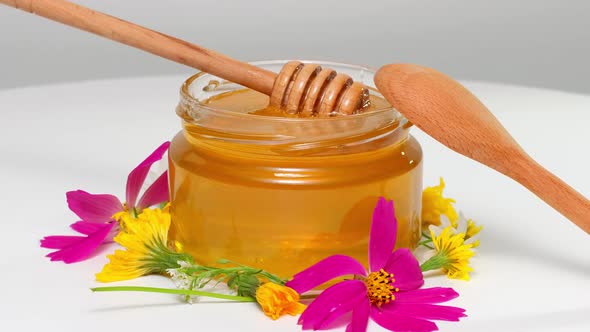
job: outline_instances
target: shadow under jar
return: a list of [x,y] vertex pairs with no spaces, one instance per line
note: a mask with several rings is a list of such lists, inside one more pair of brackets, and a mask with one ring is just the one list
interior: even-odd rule
[[[177,109],[183,128],[173,140],[169,152],[172,213],[171,239],[178,241],[201,264],[213,265],[222,258],[265,269],[286,278],[333,253],[349,255],[366,264],[369,233],[373,210],[380,195],[394,201],[398,223],[397,246],[414,248],[419,240],[422,184],[422,153],[419,143],[409,134],[410,124],[395,110],[389,106],[356,115],[326,118],[304,118],[271,116],[250,114],[256,107],[245,98],[242,105],[223,107],[223,103],[210,103],[213,99],[245,88],[205,73],[200,73],[186,80],[181,90],[181,100]],[[324,66],[349,75],[355,80],[373,88],[373,71],[366,67],[333,63],[320,63]],[[254,62],[258,66],[278,72],[286,61]],[[375,88],[371,90],[375,98],[381,97]]]

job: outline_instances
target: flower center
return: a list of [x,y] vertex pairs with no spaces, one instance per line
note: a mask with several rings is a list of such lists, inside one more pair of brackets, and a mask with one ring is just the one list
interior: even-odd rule
[[366,279],[365,282],[367,289],[367,294],[370,300],[371,304],[381,307],[383,304],[387,304],[396,299],[395,298],[394,293],[399,291],[399,289],[394,287],[393,284],[395,282],[394,275],[390,273],[387,273],[383,268],[379,271],[370,273]]

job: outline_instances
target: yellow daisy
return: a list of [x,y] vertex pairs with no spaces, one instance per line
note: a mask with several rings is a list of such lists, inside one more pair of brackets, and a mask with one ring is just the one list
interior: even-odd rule
[[474,255],[473,244],[465,244],[465,234],[461,233],[456,234],[451,227],[446,227],[438,235],[433,228],[430,231],[435,250],[435,255],[421,265],[422,271],[426,271],[439,269],[443,269],[449,278],[456,279],[469,280],[469,272],[473,271],[469,264],[469,259]]
[[440,219],[441,215],[446,215],[449,219],[453,227],[457,227],[458,216],[453,204],[455,203],[455,199],[443,197],[443,193],[445,186],[443,178],[441,176],[439,186],[428,187],[423,191],[422,200],[422,223],[424,228],[426,228],[430,225],[440,225]]
[[168,246],[168,234],[171,218],[167,208],[162,209],[145,209],[135,218],[126,213],[115,215],[123,230],[113,239],[126,250],[116,250],[113,255],[108,255],[109,261],[96,276],[97,281],[104,282],[109,282],[132,279],[145,275],[163,273],[168,269],[179,268],[179,261],[193,262],[189,255],[177,252]]
[[466,241],[472,241],[473,245],[473,247],[478,247],[479,245],[479,241],[478,237],[480,232],[483,228],[482,224],[478,226],[472,219],[468,219],[467,222],[467,226],[466,235],[465,237]]
[[440,234],[446,228],[450,227],[453,234],[464,234],[464,244],[470,244],[474,248],[479,246],[479,234],[483,227],[484,226],[478,226],[472,219],[468,219],[464,216],[462,212],[459,212],[459,216],[458,221],[456,227],[452,226],[451,222],[445,215],[441,215],[440,218],[441,221],[439,226],[431,225],[429,226],[429,230],[433,231],[436,234]]

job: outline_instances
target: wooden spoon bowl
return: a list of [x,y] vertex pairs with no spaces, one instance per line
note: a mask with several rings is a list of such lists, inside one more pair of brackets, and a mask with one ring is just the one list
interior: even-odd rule
[[588,233],[590,233],[590,201],[560,179],[533,160],[518,144],[487,108],[467,89],[451,78],[433,69],[410,64],[390,64],[380,68],[375,76],[375,83],[379,90],[388,101],[418,127],[443,144],[457,152],[492,168],[508,176],[517,181]]

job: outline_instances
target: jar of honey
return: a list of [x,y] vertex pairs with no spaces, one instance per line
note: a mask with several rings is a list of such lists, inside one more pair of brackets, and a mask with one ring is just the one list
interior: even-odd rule
[[[182,87],[177,113],[181,118],[183,128],[172,141],[169,152],[172,223],[170,237],[181,243],[186,251],[194,256],[198,263],[213,265],[221,258],[264,269],[286,278],[331,254],[344,254],[366,263],[369,232],[373,210],[380,196],[393,200],[398,223],[397,246],[414,248],[420,236],[422,175],[422,153],[420,145],[409,133],[411,124],[385,101],[375,88],[371,89],[371,106],[361,114],[323,118],[305,118],[287,115],[267,107],[269,97],[205,73],[199,73],[186,81]],[[334,63],[318,64],[349,75],[356,81],[372,88],[374,71],[366,67]],[[277,73],[286,61],[255,62],[254,64]]]

